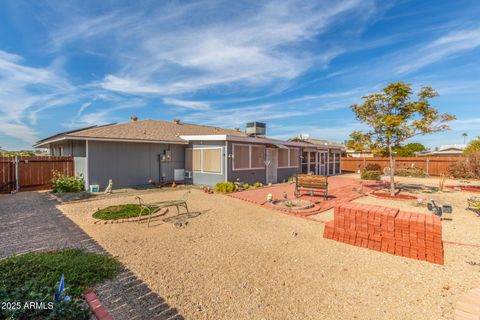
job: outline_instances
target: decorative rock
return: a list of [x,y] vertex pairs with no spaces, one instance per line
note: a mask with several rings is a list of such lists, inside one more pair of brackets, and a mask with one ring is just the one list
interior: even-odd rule
[[297,232],[293,231],[292,230],[291,235],[293,237],[295,237],[299,234]]

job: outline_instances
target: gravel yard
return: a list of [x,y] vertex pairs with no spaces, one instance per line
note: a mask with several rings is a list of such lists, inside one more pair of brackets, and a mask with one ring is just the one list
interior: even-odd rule
[[[129,268],[153,290],[177,308],[186,319],[384,319],[451,319],[456,301],[463,293],[480,285],[480,266],[467,263],[480,261],[480,248],[446,245],[445,251],[446,263],[442,266],[386,254],[323,239],[323,224],[294,217],[231,197],[193,190],[188,203],[191,211],[201,212],[198,216],[193,215],[186,226],[178,228],[159,219],[153,221],[151,227],[136,223],[108,224],[94,224],[91,215],[96,209],[118,204],[134,202],[134,195],[60,205],[63,212]],[[468,193],[456,193],[444,194],[454,206],[453,221],[444,221],[444,239],[452,241],[480,244],[479,218],[472,212],[459,209]],[[407,208],[412,211],[427,210],[415,206],[410,202],[373,199],[366,197],[356,201]],[[145,192],[142,196],[147,202],[180,198],[184,191]],[[332,218],[332,212],[324,212],[319,216]],[[173,208],[167,216],[176,214]]]

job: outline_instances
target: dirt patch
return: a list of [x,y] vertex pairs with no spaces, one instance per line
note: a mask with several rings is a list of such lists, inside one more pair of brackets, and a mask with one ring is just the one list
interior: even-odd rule
[[[193,190],[188,203],[191,212],[203,212],[198,216],[189,220],[186,226],[178,228],[160,218],[153,220],[149,229],[144,223],[96,225],[87,221],[95,208],[124,203],[133,203],[134,195],[59,206],[61,210],[127,266],[187,319],[283,319],[287,318],[316,319],[452,319],[455,301],[465,292],[478,285],[478,267],[470,265],[466,261],[480,262],[480,249],[471,247],[445,246],[445,266],[398,257],[323,239],[323,223],[309,221],[224,195],[208,194]],[[457,205],[454,210],[454,220],[444,225],[444,237],[452,241],[480,243],[479,225],[480,219],[473,218],[473,212],[460,211]],[[181,191],[143,194],[143,198],[148,202],[177,199],[182,195]],[[427,209],[409,203],[365,197],[355,201],[386,202],[427,213]],[[317,215],[321,218],[330,219],[330,211]],[[446,292],[443,288],[448,285],[450,289]]]

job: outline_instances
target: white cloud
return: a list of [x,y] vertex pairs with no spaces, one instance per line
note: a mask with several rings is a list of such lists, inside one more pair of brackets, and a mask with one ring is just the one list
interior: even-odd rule
[[410,49],[410,51],[414,51],[416,55],[408,54],[409,61],[398,68],[396,73],[400,74],[407,73],[421,68],[437,62],[477,48],[480,47],[480,28],[474,29],[466,29],[453,31],[435,40],[423,47],[414,50]]
[[163,101],[165,104],[172,105],[188,109],[197,110],[204,110],[209,109],[210,106],[209,103],[201,101],[190,101],[171,98],[164,98]]

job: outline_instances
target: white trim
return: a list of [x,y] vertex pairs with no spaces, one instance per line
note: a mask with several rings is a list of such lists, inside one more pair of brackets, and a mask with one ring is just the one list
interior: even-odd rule
[[[196,173],[208,174],[223,175],[224,171],[224,157],[222,153],[223,147],[219,146],[213,146],[211,147],[191,147],[184,149],[187,150],[192,150],[192,168],[191,172]],[[220,149],[221,153],[221,171],[220,173],[216,172],[204,171],[203,168],[203,150],[205,150],[206,149]],[[193,150],[201,150],[200,155],[201,155],[200,159],[201,163],[200,162],[201,169],[200,171],[196,170],[193,170]]]
[[227,135],[179,135],[180,138],[189,141],[201,141],[199,140],[208,141],[222,141],[227,140]]
[[186,141],[175,141],[153,140],[134,139],[114,138],[99,138],[89,137],[66,136],[53,140],[49,140],[33,145],[34,148],[41,148],[41,147],[55,142],[67,140],[71,140],[94,141],[98,141],[119,142],[129,142],[148,143],[171,144],[179,144],[184,145],[189,143]]
[[[232,143],[232,171],[236,171],[255,170],[266,170],[266,166],[260,167],[252,167],[251,159],[252,153],[252,147],[260,147],[265,149],[267,148],[263,145],[248,144],[244,143]],[[235,168],[235,146],[248,146],[249,152],[248,156],[249,158],[249,167],[247,168]]]
[[89,190],[89,185],[89,144],[87,140],[86,142],[86,149],[85,166],[85,180],[86,188],[84,189]]

